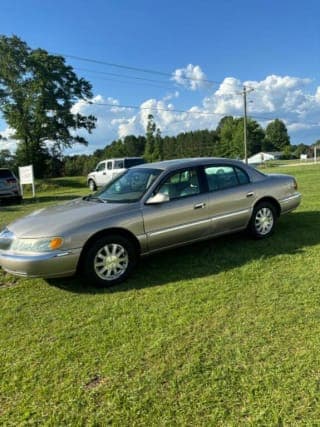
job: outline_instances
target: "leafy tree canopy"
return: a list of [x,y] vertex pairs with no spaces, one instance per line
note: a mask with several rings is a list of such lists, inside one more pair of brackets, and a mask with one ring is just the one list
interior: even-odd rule
[[86,138],[77,134],[77,130],[84,129],[90,133],[95,127],[96,118],[92,116],[85,116],[79,113],[72,112],[72,106],[79,100],[86,100],[92,98],[91,84],[82,78],[78,78],[72,68],[66,64],[63,57],[50,54],[42,49],[32,49],[17,36],[10,37],[0,36],[0,109],[8,125],[15,130],[14,138],[19,142],[18,152],[21,162],[34,163],[35,170],[40,172],[41,166],[41,152],[45,153],[48,142],[55,145],[55,149],[60,151],[76,142],[83,144],[87,144]]
[[273,148],[273,150],[282,151],[286,148],[285,147],[290,145],[290,138],[286,127],[283,121],[277,119],[273,120],[275,121],[270,122],[266,128],[266,140],[270,148]]

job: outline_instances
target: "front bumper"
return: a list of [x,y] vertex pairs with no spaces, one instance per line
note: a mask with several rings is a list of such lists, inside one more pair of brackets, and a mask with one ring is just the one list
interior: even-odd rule
[[7,251],[0,251],[0,266],[6,271],[17,276],[30,277],[54,278],[71,276],[76,272],[81,250],[81,248],[77,249],[73,249],[69,251],[58,251],[51,253],[26,255],[14,253]]

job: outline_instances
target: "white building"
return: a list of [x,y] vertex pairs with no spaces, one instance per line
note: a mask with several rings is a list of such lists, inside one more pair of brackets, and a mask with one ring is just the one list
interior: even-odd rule
[[260,152],[248,158],[248,163],[251,164],[255,165],[264,163],[264,162],[272,160],[278,160],[281,156],[282,153],[280,152],[269,152],[271,153],[264,152]]

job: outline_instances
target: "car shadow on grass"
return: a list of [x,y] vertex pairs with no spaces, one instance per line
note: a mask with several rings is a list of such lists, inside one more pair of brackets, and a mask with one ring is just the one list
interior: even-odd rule
[[274,235],[269,238],[261,240],[254,240],[244,232],[225,236],[153,255],[142,259],[131,277],[125,282],[119,285],[107,288],[96,288],[89,283],[85,283],[81,277],[76,276],[72,278],[56,279],[46,279],[49,284],[71,292],[80,293],[104,293],[121,292],[163,285],[174,282],[205,278],[243,266],[251,261],[270,259],[279,255],[293,255],[299,253],[304,253],[304,248],[320,244],[320,212],[316,211],[308,212],[298,212],[282,217],[279,221]]

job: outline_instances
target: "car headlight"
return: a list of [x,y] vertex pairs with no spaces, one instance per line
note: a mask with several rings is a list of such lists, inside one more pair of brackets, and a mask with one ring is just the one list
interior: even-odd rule
[[53,251],[58,249],[62,246],[63,242],[63,237],[52,237],[50,238],[35,239],[31,238],[18,238],[14,239],[11,245],[11,250],[22,252],[48,252]]

